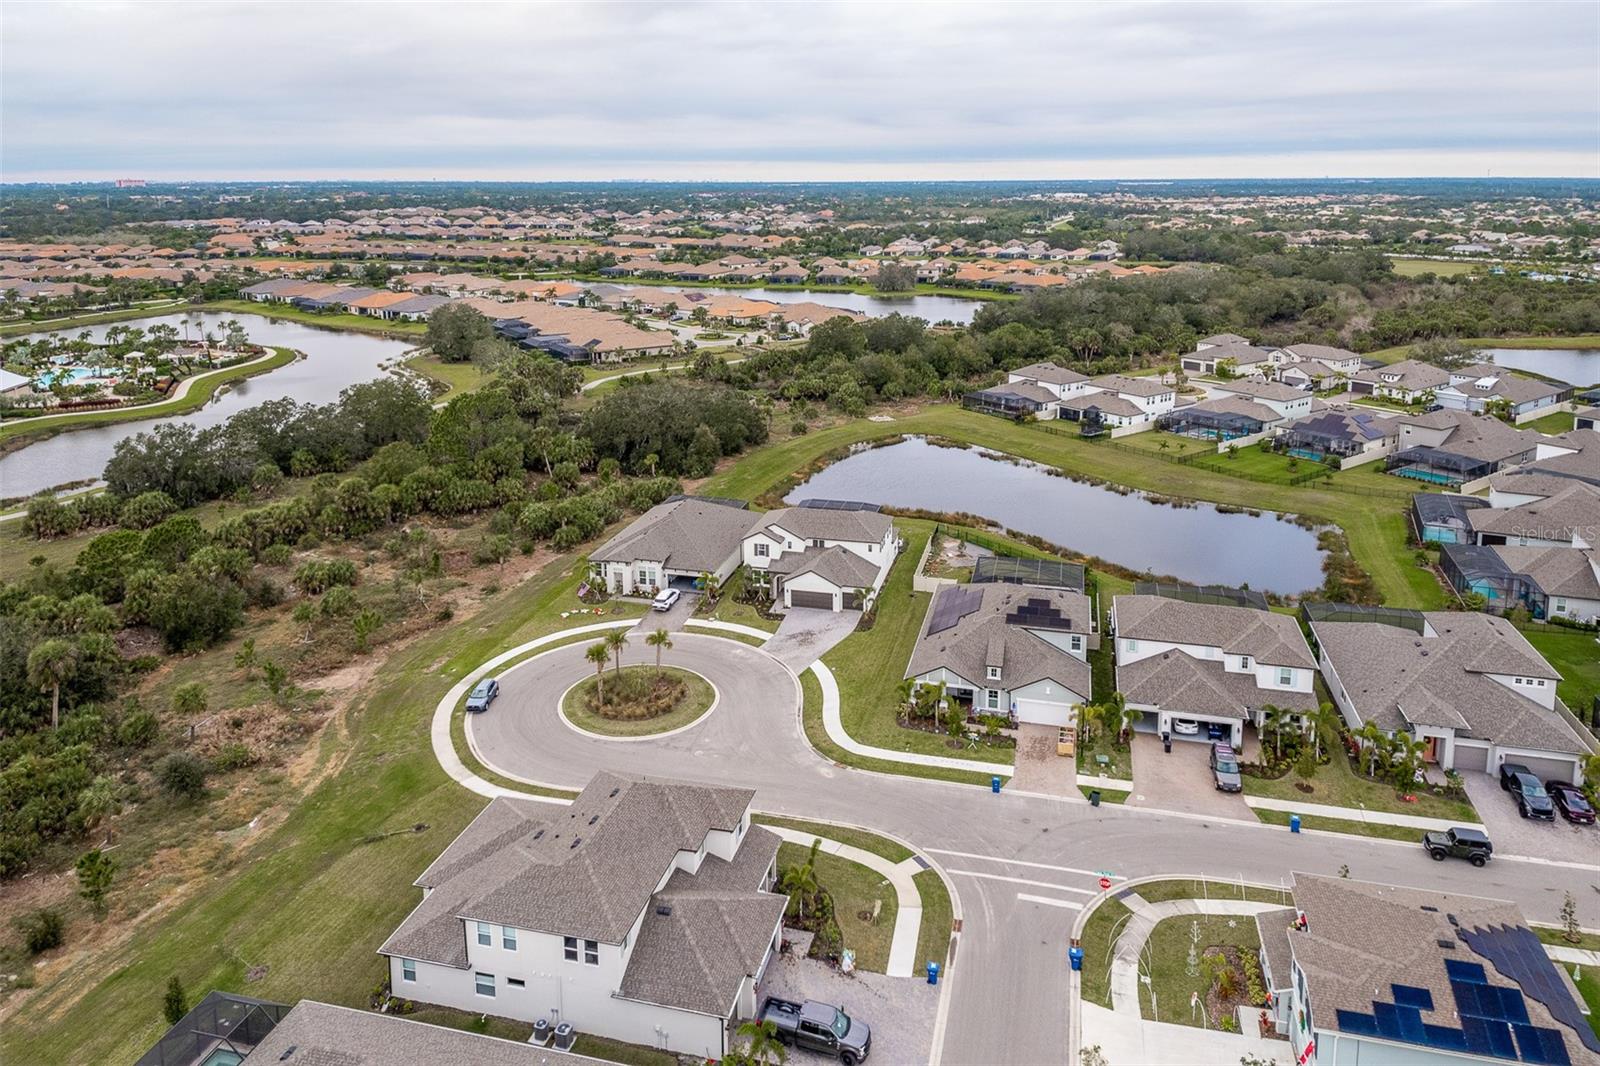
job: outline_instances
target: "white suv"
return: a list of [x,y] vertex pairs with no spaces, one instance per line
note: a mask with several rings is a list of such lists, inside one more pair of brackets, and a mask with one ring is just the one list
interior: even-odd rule
[[665,612],[671,609],[678,601],[682,595],[680,590],[669,588],[661,591],[655,596],[651,604],[652,610]]

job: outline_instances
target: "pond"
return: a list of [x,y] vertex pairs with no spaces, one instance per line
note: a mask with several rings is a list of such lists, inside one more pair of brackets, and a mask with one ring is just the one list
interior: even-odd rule
[[[814,303],[855,311],[873,317],[883,317],[897,312],[933,323],[948,321],[964,325],[970,323],[984,301],[957,297],[921,294],[890,296],[863,293],[757,288],[697,287],[686,289],[670,286],[660,286],[663,290],[700,293],[711,295],[731,295],[783,304]],[[616,284],[627,285],[627,280]]]
[[[330,403],[346,387],[382,376],[386,367],[413,346],[405,341],[318,328],[246,314],[190,312],[115,323],[145,329],[163,323],[176,327],[181,334],[198,340],[207,329],[220,334],[222,323],[235,318],[245,325],[252,342],[293,348],[306,353],[306,357],[268,373],[232,383],[204,407],[185,415],[125,422],[64,432],[0,458],[0,497],[19,497],[66,483],[99,478],[119,441],[167,422],[187,422],[201,428],[219,424],[238,411],[286,396],[302,402]],[[93,341],[103,340],[108,324],[88,328]],[[68,330],[63,332],[76,338],[82,330]]]
[[785,497],[789,504],[812,498],[841,499],[942,512],[968,512],[1076,551],[1135,570],[1175,576],[1185,582],[1249,587],[1294,595],[1321,585],[1323,556],[1315,533],[1269,512],[1258,515],[1222,512],[1210,504],[1176,506],[1053,475],[1036,464],[1014,461],[982,450],[941,447],[915,437],[900,443],[861,450],[819,472]]
[[1532,372],[1583,388],[1600,383],[1600,349],[1544,349],[1489,348],[1481,350],[1482,356],[1500,366]]

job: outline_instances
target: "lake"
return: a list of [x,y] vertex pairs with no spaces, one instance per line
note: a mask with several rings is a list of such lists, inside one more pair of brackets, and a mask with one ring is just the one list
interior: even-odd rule
[[[696,287],[688,289],[668,285],[658,287],[666,291],[703,293],[713,295],[731,295],[783,304],[814,303],[855,311],[871,317],[883,317],[895,313],[921,318],[931,323],[949,321],[964,325],[970,323],[984,301],[949,296],[908,294],[904,296],[887,296],[853,292],[836,292],[759,288]],[[624,279],[614,284],[626,286],[630,283]]]
[[1137,492],[1125,495],[1111,489],[1054,476],[1036,464],[1013,462],[982,450],[939,447],[918,437],[892,445],[861,450],[819,472],[785,497],[789,504],[812,498],[852,500],[891,506],[981,515],[1005,527],[1036,535],[1069,549],[1127,567],[1199,584],[1241,585],[1291,595],[1321,586],[1323,557],[1315,533],[1267,512],[1257,515],[1222,512],[1210,504],[1176,507],[1152,501]]
[[1600,383],[1600,349],[1545,349],[1487,348],[1481,350],[1481,354],[1499,366],[1532,372],[1583,388]]
[[[331,403],[345,387],[380,377],[385,368],[413,346],[408,342],[361,334],[323,329],[246,314],[194,312],[166,315],[111,324],[143,328],[166,323],[197,340],[209,329],[220,334],[222,323],[235,318],[245,325],[252,342],[294,348],[307,356],[265,374],[232,383],[208,404],[188,414],[70,430],[0,458],[0,497],[26,496],[68,482],[99,478],[119,441],[167,422],[186,422],[202,428],[219,424],[238,411],[286,396],[302,402]],[[102,340],[110,324],[87,328],[92,340]],[[82,330],[60,331],[75,338]]]

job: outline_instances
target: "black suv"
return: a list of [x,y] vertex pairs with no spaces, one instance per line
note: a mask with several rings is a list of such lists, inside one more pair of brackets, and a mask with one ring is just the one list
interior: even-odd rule
[[1464,858],[1476,867],[1483,867],[1492,855],[1493,847],[1487,836],[1479,830],[1461,827],[1456,827],[1445,831],[1430,831],[1423,835],[1422,842],[1433,860],[1442,861],[1448,856]]
[[1500,768],[1501,788],[1512,793],[1522,817],[1553,821],[1555,816],[1554,804],[1539,779],[1524,765],[1513,763],[1503,763]]

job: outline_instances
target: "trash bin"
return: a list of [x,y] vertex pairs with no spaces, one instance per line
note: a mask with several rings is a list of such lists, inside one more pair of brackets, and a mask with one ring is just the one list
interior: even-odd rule
[[1301,831],[1301,820],[1299,814],[1292,814],[1289,823],[1290,832],[1297,834]]
[[930,960],[926,965],[927,983],[931,985],[937,985],[939,980],[940,964]]
[[1089,792],[1088,798],[1091,806],[1096,807],[1100,806],[1102,795],[1099,789],[1094,789]]
[[1084,954],[1082,947],[1075,946],[1069,949],[1069,959],[1071,970],[1076,971],[1081,971]]
[[1171,746],[1171,738],[1170,733],[1164,731],[1161,735],[1162,742],[1166,753],[1170,753],[1172,749]]
[[997,775],[991,777],[991,791],[997,795],[1001,790],[1001,777]]

